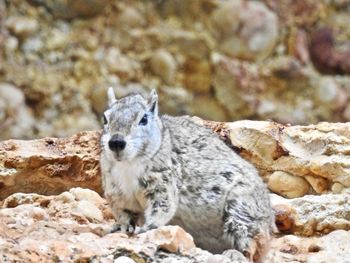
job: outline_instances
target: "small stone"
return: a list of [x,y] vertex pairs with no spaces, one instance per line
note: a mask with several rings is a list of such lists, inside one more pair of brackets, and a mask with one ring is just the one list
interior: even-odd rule
[[136,263],[134,260],[129,257],[123,256],[121,256],[114,260],[114,263]]
[[74,195],[76,200],[79,201],[85,200],[95,204],[100,204],[104,203],[104,201],[101,196],[94,191],[90,190],[91,189],[86,189],[78,187],[76,188],[71,188],[69,192]]
[[103,221],[103,215],[100,209],[99,209],[92,203],[88,201],[83,200],[78,202],[76,208],[76,212],[80,213],[84,216],[90,221],[96,221],[100,222]]
[[320,100],[324,103],[328,103],[333,101],[337,98],[338,92],[338,86],[334,79],[335,78],[327,77],[322,77],[318,86],[318,96]]
[[5,46],[6,50],[12,52],[18,48],[18,39],[15,37],[9,37],[6,39]]
[[295,212],[292,207],[286,204],[277,204],[279,205],[274,205],[273,208],[275,215],[275,222],[277,227],[280,232],[285,233],[292,233],[294,229],[295,225],[295,221],[294,216],[295,218]]
[[219,2],[218,8],[213,13],[211,18],[213,26],[213,34],[218,37],[219,48],[228,55],[244,59],[255,60],[260,60],[266,58],[272,51],[277,40],[278,32],[278,20],[276,14],[269,10],[264,3],[256,1],[250,1],[232,0]]
[[350,121],[350,104],[348,104],[345,108],[344,112],[343,110],[343,115],[346,120],[349,121]]
[[119,49],[112,47],[106,52],[105,61],[109,72],[117,74],[121,81],[125,81],[133,77],[135,77],[135,75],[137,71],[140,67],[140,65],[134,60],[125,55],[123,55]]
[[185,74],[184,79],[184,86],[188,89],[194,91],[194,92],[207,93],[211,90],[210,89],[212,82],[211,76],[212,74],[211,66],[208,61],[202,60],[204,61],[202,61],[191,59],[187,60],[184,66],[184,70]]
[[305,176],[305,178],[309,183],[314,190],[319,194],[324,192],[328,190],[329,186],[328,181],[325,179],[321,177],[309,176]]
[[228,259],[228,258],[223,255],[215,254],[216,255],[211,255],[206,259],[205,263],[228,263],[232,262],[232,261]]
[[53,29],[53,30],[49,32],[49,36],[45,44],[45,47],[50,50],[59,50],[64,48],[68,40],[67,35],[66,33],[57,29]]
[[333,193],[340,194],[344,188],[344,187],[341,183],[337,182],[336,182],[332,185],[331,189]]
[[157,51],[156,51],[150,60],[150,65],[153,72],[162,79],[165,83],[170,84],[174,82],[177,67],[176,62],[173,56],[167,51],[162,49]]
[[18,37],[23,38],[27,37],[31,35],[36,32],[39,28],[39,26],[38,22],[34,19],[29,17],[19,16],[12,16],[7,19],[5,23],[6,27],[10,30],[9,31]]
[[310,187],[308,183],[304,178],[292,175],[288,173],[280,171],[276,171],[272,174],[271,174],[268,180],[268,187],[270,190],[287,198],[294,198],[303,196],[308,192]]
[[186,253],[195,247],[195,245],[192,236],[188,233],[184,231],[181,227],[177,226],[164,226],[157,229],[149,231],[145,233],[140,235],[142,241],[151,241],[156,244],[159,248],[172,253]]
[[54,17],[62,19],[86,18],[90,18],[100,14],[105,8],[108,4],[109,0],[88,0],[90,1],[82,0],[75,0],[71,1],[63,0],[65,1],[59,0],[60,1],[54,0],[56,1],[36,1],[37,3],[46,7],[48,11],[52,13]]
[[21,49],[26,55],[30,53],[34,53],[39,51],[44,47],[44,43],[43,42],[40,38],[36,37],[32,37],[34,38],[29,38],[24,41],[21,47]]
[[70,203],[74,201],[75,201],[74,195],[70,194],[72,193],[66,192],[65,192],[61,193],[61,194],[57,196],[57,200],[60,200],[65,203]]
[[191,103],[189,107],[190,111],[190,114],[193,115],[198,116],[204,119],[219,121],[223,121],[227,119],[227,113],[220,103],[214,98],[209,95],[196,95],[193,99],[193,103]]
[[132,28],[139,27],[145,25],[145,19],[141,16],[140,12],[136,9],[131,7],[126,7],[123,11],[122,9],[120,16],[118,17],[118,21],[121,26],[126,26]]

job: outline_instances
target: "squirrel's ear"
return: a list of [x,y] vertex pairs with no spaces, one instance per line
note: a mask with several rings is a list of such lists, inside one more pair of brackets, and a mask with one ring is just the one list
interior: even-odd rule
[[156,89],[152,89],[149,95],[149,100],[148,98],[149,104],[149,111],[157,115],[158,113],[158,96],[155,90]]
[[115,94],[113,88],[111,87],[109,87],[107,92],[108,100],[108,106],[110,107],[116,100]]

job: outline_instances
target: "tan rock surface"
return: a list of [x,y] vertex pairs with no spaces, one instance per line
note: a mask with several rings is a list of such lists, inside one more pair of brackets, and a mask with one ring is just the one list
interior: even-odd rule
[[350,231],[338,230],[320,237],[304,238],[306,237],[299,237],[291,235],[284,236],[274,239],[271,243],[271,248],[265,260],[266,263],[285,263],[289,262],[298,263],[329,263],[334,262],[341,263],[345,263],[349,262],[349,253]]
[[[39,138],[47,136],[60,137],[70,136],[78,131],[98,129],[102,110],[106,107],[105,90],[108,86],[121,86],[124,93],[133,93],[132,84],[140,85],[144,90],[156,87],[161,97],[161,111],[165,113],[197,115],[203,118],[230,121],[244,118],[265,120],[270,119],[283,123],[302,124],[323,121],[350,121],[349,95],[350,91],[350,76],[326,75],[322,73],[349,73],[349,26],[348,1],[287,0],[283,1],[271,0],[258,1],[248,0],[163,1],[57,0],[0,1],[0,22],[3,26],[0,30],[0,82],[14,85],[23,91],[25,107],[33,112],[34,124],[25,128],[27,138]],[[6,129],[0,129],[0,139],[12,138]],[[15,122],[12,127],[21,130],[22,122]],[[185,95],[173,96],[178,90],[182,90]],[[193,107],[201,103],[210,107]],[[3,103],[0,93],[0,110]],[[333,32],[329,34],[327,28],[332,28]]]
[[[302,182],[289,190],[299,192],[288,197],[295,197],[310,193],[316,194],[333,191],[338,193],[345,187],[350,187],[350,171],[348,167],[350,163],[349,151],[350,147],[350,123],[321,123],[317,125],[303,126],[284,126],[273,122],[243,121],[228,123],[205,122],[199,119],[197,120],[209,126],[229,143],[240,150],[240,154],[254,164],[268,183],[271,174],[289,173],[290,177]],[[51,194],[59,193],[76,186],[87,187],[100,193],[99,164],[99,132],[82,132],[68,138],[48,138],[30,141],[11,140],[0,142],[0,198],[4,198],[10,194],[18,191]],[[283,189],[290,186],[290,182],[286,180],[279,180],[277,175],[273,191],[281,194]],[[306,190],[309,184],[311,190]]]
[[276,215],[276,225],[282,233],[292,233],[305,236],[312,236],[326,234],[332,231],[341,229],[346,230],[350,230],[350,193],[348,189],[341,194],[308,195],[302,197],[291,199],[286,199],[274,194],[271,194],[271,199]]
[[[19,193],[12,195],[3,201],[0,211],[0,262],[7,262],[111,262],[115,259],[119,262],[151,262],[180,262],[204,262],[212,254],[195,247],[192,237],[179,227],[175,226],[167,226],[135,236],[129,236],[119,233],[108,234],[114,222],[105,201],[94,192],[90,190],[78,188],[73,189],[56,196],[45,196],[34,194],[23,194]],[[81,192],[84,192],[84,196],[95,196],[82,201],[89,203],[96,208],[102,216],[99,220],[88,217],[84,212],[75,210],[81,200]]]
[[[330,190],[331,184],[336,182],[341,184],[345,187],[350,187],[350,169],[349,171],[350,157],[349,153],[350,145],[350,123],[320,123],[316,125],[302,126],[286,126],[271,122],[245,121],[239,121],[226,124],[226,128],[232,145],[240,149],[242,155],[256,165],[266,179],[275,171],[281,171],[298,176],[305,177],[311,185],[316,193],[322,192]],[[318,177],[321,181],[316,181]]]
[[11,140],[0,142],[0,200],[11,194],[16,192],[48,194],[57,194],[76,186],[87,187],[97,191],[101,192],[99,172],[99,132],[81,132],[69,138],[47,138],[31,141]]
[[[234,262],[224,255],[213,255],[194,246],[192,237],[177,226],[167,226],[135,236],[128,236],[124,234],[116,233],[108,234],[114,222],[111,212],[103,199],[90,189],[74,188],[57,196],[45,196],[34,194],[17,193],[10,196],[1,203],[0,216],[0,262],[7,262],[106,262],[110,263],[115,262],[125,263],[168,262],[195,263],[199,262],[212,263],[225,263]],[[308,238],[289,235],[277,237],[272,240],[265,263],[304,262],[334,262],[345,263],[350,252],[350,231],[337,230],[320,237],[312,237]],[[103,216],[99,219],[91,219],[82,212],[74,210],[82,200],[97,208]]]
[[268,180],[268,188],[272,191],[282,196],[289,198],[294,198],[298,197],[303,196],[308,192],[310,187],[307,181],[302,177],[297,176],[289,174],[289,173],[278,171],[274,171],[270,176]]

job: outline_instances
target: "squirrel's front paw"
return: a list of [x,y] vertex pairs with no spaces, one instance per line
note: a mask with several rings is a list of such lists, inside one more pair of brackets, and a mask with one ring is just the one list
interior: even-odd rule
[[135,227],[136,229],[135,225],[131,224],[114,224],[111,231],[109,232],[114,233],[119,232],[129,234],[133,234],[135,231]]
[[147,225],[147,226],[145,225],[141,227],[136,229],[134,233],[137,234],[141,234],[153,229],[157,228],[157,226],[156,226],[152,224],[153,225]]

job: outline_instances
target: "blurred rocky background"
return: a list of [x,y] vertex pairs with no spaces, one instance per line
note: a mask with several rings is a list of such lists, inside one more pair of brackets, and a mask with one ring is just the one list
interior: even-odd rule
[[105,90],[112,85],[120,96],[133,92],[147,93],[151,88],[157,88],[161,98],[161,109],[162,113],[197,115],[206,119],[221,121],[231,121],[241,119],[274,120],[282,123],[303,124],[324,121],[350,121],[350,107],[348,103],[350,91],[350,0],[271,0],[257,1],[233,0],[229,1],[209,0],[182,1],[178,0],[156,0],[152,1],[130,0],[0,0],[0,139],[15,138],[36,138],[46,136],[67,136],[82,130],[92,130],[100,128],[100,117],[105,107]]

